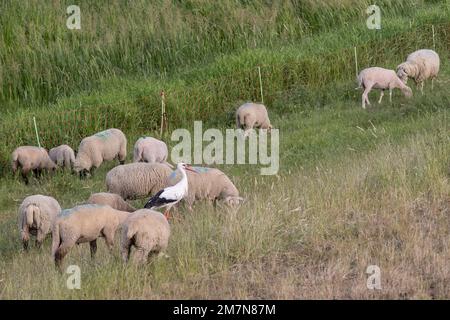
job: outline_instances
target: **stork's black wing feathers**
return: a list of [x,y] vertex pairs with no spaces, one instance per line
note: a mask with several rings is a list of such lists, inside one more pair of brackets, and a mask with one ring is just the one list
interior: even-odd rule
[[149,200],[145,205],[144,208],[149,209],[157,208],[162,206],[176,201],[175,199],[167,199],[159,196],[164,192],[164,189],[162,189],[152,197]]

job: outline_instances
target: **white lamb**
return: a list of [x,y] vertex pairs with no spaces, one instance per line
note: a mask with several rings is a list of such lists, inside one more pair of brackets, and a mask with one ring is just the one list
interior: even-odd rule
[[32,195],[24,199],[19,208],[18,213],[19,219],[18,219],[20,234],[24,249],[27,250],[30,237],[30,234],[36,236],[36,246],[40,247],[46,237],[52,230],[56,217],[60,213],[61,208],[57,200],[51,197],[42,195]]
[[369,106],[370,104],[368,97],[369,92],[373,89],[377,89],[381,90],[380,97],[378,103],[381,103],[385,90],[389,89],[389,94],[390,102],[392,102],[392,89],[399,88],[406,97],[409,98],[412,96],[412,90],[402,82],[395,72],[396,71],[377,67],[371,67],[365,69],[360,72],[357,79],[359,87],[364,89],[362,96],[362,108],[366,109],[366,101]]
[[75,160],[75,155],[74,150],[69,146],[64,144],[57,147],[50,149],[49,154],[49,156],[53,162],[57,164],[59,167],[63,167],[63,166],[67,169],[71,169],[74,164]]
[[266,129],[270,132],[272,126],[269,119],[267,110],[264,105],[250,102],[242,105],[237,109],[236,114],[236,125],[238,129],[244,129],[244,136],[247,137],[252,129],[255,128]]
[[409,77],[413,79],[417,86],[421,85],[421,92],[423,95],[424,81],[431,78],[432,90],[434,86],[433,81],[437,76],[439,71],[440,65],[440,60],[439,56],[435,51],[428,49],[422,49],[416,51],[412,53],[408,56],[406,61],[400,64],[397,68],[397,74],[400,79],[406,84]]
[[121,241],[121,251],[124,262],[127,262],[130,256],[131,248],[135,247],[136,251],[134,254],[134,261],[138,263],[144,262],[154,254],[160,254],[167,248],[170,235],[170,227],[168,222],[164,215],[155,211],[147,209],[141,209],[129,215],[123,223]]
[[134,151],[133,162],[161,163],[168,163],[166,162],[168,155],[168,149],[166,143],[160,140],[156,139],[152,137],[140,137],[136,142],[134,147]]

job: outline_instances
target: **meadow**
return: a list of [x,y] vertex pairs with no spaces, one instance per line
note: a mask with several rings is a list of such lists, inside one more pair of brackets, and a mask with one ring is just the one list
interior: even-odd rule
[[[281,1],[269,6],[265,1],[232,1],[216,4],[209,1],[137,1],[125,9],[125,2],[84,1],[81,31],[70,31],[65,28],[66,2],[3,1],[0,10],[12,13],[0,16],[0,100],[2,104],[0,162],[0,299],[99,299],[246,298],[441,299],[450,298],[450,252],[449,113],[450,3],[446,1],[379,1],[382,12],[382,30],[368,30],[365,24],[368,1]],[[264,97],[274,127],[280,129],[280,171],[274,176],[259,176],[259,167],[247,165],[219,165],[233,180],[246,201],[237,211],[197,204],[193,213],[181,210],[173,224],[168,256],[143,267],[122,264],[118,252],[112,257],[101,240],[97,260],[91,261],[86,244],[69,253],[66,263],[80,265],[82,280],[81,290],[69,290],[66,286],[67,275],[57,273],[50,256],[50,238],[41,250],[22,251],[17,228],[17,208],[25,196],[38,193],[53,195],[65,209],[86,200],[91,193],[105,190],[104,176],[116,163],[105,163],[91,179],[81,180],[65,171],[26,186],[16,177],[10,176],[9,155],[16,146],[37,143],[31,118],[36,117],[42,145],[49,148],[65,142],[75,148],[83,137],[113,126],[126,132],[130,148],[139,135],[153,135],[170,142],[171,129],[192,127],[193,120],[202,120],[205,127],[224,129],[234,127],[233,112],[242,101],[261,100],[257,67],[261,68]],[[372,107],[362,111],[360,104],[361,90],[355,90],[354,46],[357,50],[359,68],[375,65],[394,68],[413,50],[433,46],[432,25],[435,31],[435,45],[443,64],[434,91],[427,84],[424,97],[413,86],[414,97],[408,100],[395,91],[392,105],[386,97],[381,105],[376,104],[375,92],[371,94]],[[170,129],[159,137],[160,91],[165,90]],[[367,290],[367,266],[380,266],[382,290]],[[147,199],[132,202],[140,208]]]

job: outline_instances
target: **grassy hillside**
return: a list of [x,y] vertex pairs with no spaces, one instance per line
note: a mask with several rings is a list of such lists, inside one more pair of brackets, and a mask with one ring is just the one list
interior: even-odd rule
[[[82,14],[82,31],[74,34],[65,30],[65,3],[27,1],[24,7],[14,0],[0,3],[0,11],[9,10],[15,14],[0,16],[3,27],[0,42],[0,94],[4,108],[0,122],[0,135],[6,138],[0,149],[0,298],[105,298],[406,298],[441,299],[450,297],[449,244],[449,148],[450,4],[444,1],[382,1],[382,29],[376,32],[365,29],[365,1],[283,1],[271,7],[264,1],[231,1],[215,6],[208,1],[170,1],[150,2],[141,0],[124,10],[124,2],[85,1],[85,8],[95,8]],[[65,285],[67,277],[56,272],[49,255],[50,241],[40,250],[22,253],[16,223],[17,208],[24,197],[37,193],[53,195],[65,209],[83,201],[93,192],[105,191],[104,176],[116,163],[105,163],[90,180],[80,180],[67,172],[25,185],[10,175],[9,154],[19,144],[36,144],[31,117],[36,117],[43,146],[49,148],[64,142],[76,147],[83,136],[114,126],[123,129],[132,145],[141,134],[158,136],[160,90],[166,90],[170,130],[180,127],[192,128],[193,120],[204,120],[204,127],[228,128],[233,126],[233,112],[240,101],[260,100],[257,66],[261,67],[264,95],[274,126],[280,129],[280,173],[275,176],[259,176],[259,167],[246,165],[222,166],[247,200],[238,210],[214,209],[203,203],[196,206],[193,213],[182,210],[173,222],[168,257],[143,267],[123,266],[118,255],[110,256],[101,240],[96,261],[90,261],[88,245],[81,245],[70,253],[65,264],[78,264],[82,271],[82,290],[68,290]],[[374,92],[371,96],[373,107],[363,111],[360,106],[361,91],[355,90],[354,45],[357,49],[359,68],[375,65],[393,68],[415,49],[432,46],[431,25],[436,30],[436,48],[442,59],[442,70],[433,93],[428,85],[424,96],[415,90],[411,101],[395,92],[392,105],[386,100],[377,106]],[[367,265],[381,266],[382,290],[372,291],[366,289]],[[133,205],[141,207],[146,199],[134,201]],[[171,146],[169,130],[163,137]]]
[[[1,120],[0,135],[8,135],[13,129],[15,133],[0,149],[0,176],[9,170],[9,155],[17,145],[36,144],[32,119],[34,115],[40,128],[42,143],[47,149],[64,142],[76,146],[84,136],[92,134],[103,128],[118,126],[128,135],[140,135],[144,132],[155,133],[159,122],[160,92],[165,89],[167,100],[167,108],[171,128],[191,126],[193,120],[202,120],[216,126],[232,119],[231,115],[240,101],[261,100],[260,94],[257,67],[261,67],[265,103],[270,105],[284,96],[289,96],[295,91],[302,96],[302,103],[294,108],[304,110],[320,107],[335,99],[333,87],[340,87],[337,94],[343,97],[355,96],[354,46],[357,46],[359,66],[381,65],[393,68],[404,59],[408,52],[423,47],[432,47],[431,27],[435,25],[437,50],[445,56],[450,47],[449,4],[442,3],[431,6],[421,6],[409,16],[384,17],[381,31],[369,31],[362,22],[344,25],[332,31],[327,30],[314,36],[306,35],[294,43],[287,45],[275,45],[255,49],[249,48],[225,55],[219,53],[210,62],[189,67],[188,59],[171,74],[143,77],[129,72],[125,78],[107,74],[101,81],[81,81],[90,87],[89,94],[85,92],[67,97],[58,98],[54,103],[43,103],[28,108],[24,107],[26,99],[17,100],[13,109],[6,108]],[[276,109],[275,112],[286,113],[294,110]],[[73,85],[62,86],[77,92]],[[394,9],[386,8],[387,13]],[[77,67],[72,70],[85,70]],[[50,70],[54,64],[48,64]]]

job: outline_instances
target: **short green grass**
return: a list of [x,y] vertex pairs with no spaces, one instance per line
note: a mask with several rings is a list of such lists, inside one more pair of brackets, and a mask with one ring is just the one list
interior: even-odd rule
[[[0,131],[7,139],[1,148],[0,223],[0,297],[4,299],[57,299],[286,298],[395,298],[444,299],[449,297],[449,183],[448,179],[450,98],[447,88],[450,81],[448,2],[419,3],[416,10],[407,0],[389,9],[383,30],[378,33],[368,32],[359,18],[364,4],[352,8],[353,1],[339,2],[318,2],[317,12],[311,1],[291,12],[296,18],[305,19],[301,33],[282,20],[261,30],[256,47],[249,44],[257,32],[247,38],[244,27],[240,37],[222,29],[221,42],[214,38],[204,52],[214,48],[218,51],[202,58],[198,52],[176,51],[188,38],[173,40],[166,46],[181,56],[155,48],[161,62],[167,58],[168,72],[158,77],[146,76],[127,68],[120,69],[122,73],[109,77],[108,73],[77,75],[69,82],[77,84],[73,94],[54,95],[60,88],[53,81],[48,92],[36,85],[31,107],[19,89],[23,80],[14,80],[16,100],[11,100],[6,114],[2,117]],[[124,129],[130,143],[129,151],[137,137],[144,134],[158,135],[160,90],[166,90],[170,129],[181,127],[192,128],[192,120],[205,120],[204,127],[216,127],[222,130],[234,126],[233,111],[242,100],[260,100],[256,68],[262,65],[265,99],[275,128],[280,128],[280,172],[274,176],[259,176],[259,167],[246,165],[220,166],[233,180],[246,201],[238,210],[214,209],[204,203],[197,204],[193,213],[181,209],[173,221],[168,256],[141,267],[121,264],[117,247],[112,257],[101,240],[96,261],[90,261],[88,245],[81,245],[69,252],[64,265],[75,264],[81,267],[81,290],[66,289],[67,275],[57,273],[50,256],[50,238],[41,250],[22,251],[17,226],[17,208],[25,196],[38,193],[53,195],[65,209],[85,201],[91,193],[105,190],[104,176],[116,163],[105,163],[90,180],[81,180],[67,172],[34,180],[27,186],[9,174],[8,158],[15,145],[35,144],[31,118],[36,115],[44,147],[68,142],[75,147],[83,136],[114,126]],[[358,46],[360,68],[376,64],[394,68],[410,50],[430,46],[430,24],[436,25],[442,70],[434,91],[427,85],[424,97],[414,89],[414,97],[408,101],[396,91],[391,105],[387,97],[380,106],[375,93],[371,94],[372,107],[362,111],[360,104],[361,91],[354,90],[353,44]],[[366,289],[367,265],[377,265],[381,267],[382,291]],[[163,2],[205,16],[204,24],[211,24],[211,11],[198,13],[199,0],[183,4]],[[289,33],[280,33],[265,45],[270,31],[285,23]],[[141,51],[130,45],[129,54],[123,61],[131,66]],[[143,73],[161,69],[160,64],[140,64]],[[261,8],[254,16],[262,19],[272,11],[255,1]],[[141,208],[146,198],[132,202]],[[235,42],[235,47],[225,50],[228,41]],[[55,101],[48,104],[38,103],[41,98]],[[135,10],[148,3],[139,0]],[[169,133],[162,136],[172,146]],[[334,22],[327,27],[320,24],[329,20]],[[184,11],[177,22],[187,19]],[[105,61],[117,63],[110,55]],[[229,2],[238,7],[245,2]],[[184,29],[182,24],[172,27]]]

